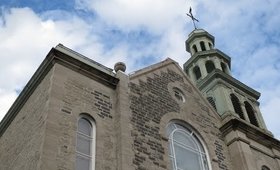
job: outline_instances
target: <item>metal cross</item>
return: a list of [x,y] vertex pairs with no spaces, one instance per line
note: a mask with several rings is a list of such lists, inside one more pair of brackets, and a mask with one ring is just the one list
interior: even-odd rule
[[197,19],[193,16],[191,7],[190,6],[189,13],[190,14],[186,13],[187,17],[188,16],[192,19],[194,26],[195,29],[197,29],[195,22],[199,22],[198,19]]

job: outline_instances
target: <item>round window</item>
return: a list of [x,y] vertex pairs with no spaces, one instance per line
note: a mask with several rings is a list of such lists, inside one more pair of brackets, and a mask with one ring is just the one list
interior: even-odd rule
[[183,93],[182,92],[179,88],[174,87],[173,90],[173,94],[178,101],[185,102],[185,98]]

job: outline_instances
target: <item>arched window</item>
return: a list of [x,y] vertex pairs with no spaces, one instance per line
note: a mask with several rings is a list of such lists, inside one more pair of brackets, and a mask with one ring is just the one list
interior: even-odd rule
[[261,169],[262,170],[269,170],[271,169],[266,166],[264,164]]
[[210,60],[208,60],[205,65],[206,67],[207,73],[208,73],[212,72],[215,68],[215,67],[214,63]]
[[198,80],[201,76],[200,68],[197,66],[196,65],[193,69],[193,71],[195,75],[196,80]]
[[192,47],[194,52],[196,52],[194,53],[198,52],[196,45],[193,45]]
[[216,105],[213,97],[207,97],[208,102],[210,103],[215,110],[217,110],[216,107]]
[[169,140],[169,157],[172,163],[173,170],[209,170],[208,162],[207,158],[206,153],[202,144],[198,137],[191,129],[192,128],[186,128],[176,123],[170,123],[167,127],[167,133]]
[[223,72],[226,73],[227,73],[227,69],[226,65],[222,62],[221,63],[221,67]]
[[88,116],[87,115],[83,115],[79,118],[78,123],[77,135],[76,148],[76,170],[94,170],[95,168],[95,163],[94,159],[95,155],[95,124],[93,120]]
[[206,50],[205,45],[206,44],[202,41],[200,41],[201,50],[204,51]]
[[258,127],[259,127],[257,119],[255,115],[255,113],[251,105],[246,101],[244,102],[246,110],[246,111],[248,115],[251,125],[252,124]]
[[231,99],[231,100],[235,113],[237,113],[241,119],[245,120],[241,106],[238,98],[233,94],[230,95]]
[[209,44],[209,49],[212,49],[212,45],[209,41],[208,46]]

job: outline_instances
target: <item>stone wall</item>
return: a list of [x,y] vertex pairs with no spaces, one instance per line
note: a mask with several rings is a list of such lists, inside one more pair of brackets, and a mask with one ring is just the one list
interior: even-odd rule
[[77,72],[71,70],[61,65],[56,64],[54,74],[52,87],[51,91],[50,110],[48,117],[46,130],[45,143],[43,147],[43,158],[41,168],[45,170],[52,169],[67,170],[71,170],[75,168],[76,140],[77,123],[81,113],[85,113],[91,116],[94,120],[96,124],[96,139],[94,139],[96,143],[95,164],[96,169],[108,170],[115,169],[116,165],[116,133],[114,129],[114,122],[113,120],[115,116],[115,90],[101,84],[96,81]]
[[42,145],[44,141],[44,135],[46,124],[46,119],[48,110],[49,94],[49,90],[51,83],[52,69],[45,77],[35,90],[21,109],[10,125],[6,130],[3,135],[0,139],[0,170],[32,170],[39,169],[39,163],[41,156]]
[[163,156],[166,152],[163,147],[161,143],[161,137],[159,133],[159,127],[160,121],[162,116],[169,112],[179,112],[179,106],[177,102],[173,99],[168,91],[167,87],[169,82],[178,81],[183,82],[182,77],[178,75],[171,71],[167,72],[168,73],[162,72],[160,75],[154,74],[154,78],[148,77],[146,82],[140,81],[138,85],[131,82],[130,87],[132,93],[131,97],[131,105],[132,117],[131,122],[133,126],[132,136],[134,137],[133,149],[135,153],[133,163],[137,169],[149,169],[148,167],[154,166],[162,169],[166,169],[168,164],[164,161]]
[[[140,77],[138,83],[136,77],[130,85],[131,95],[131,104],[130,108],[132,113],[131,123],[133,127],[131,134],[133,138],[133,145],[134,155],[133,164],[136,170],[140,170],[157,169],[162,170],[171,168],[168,157],[168,140],[165,133],[165,129],[168,123],[173,120],[180,120],[193,127],[201,136],[206,145],[209,155],[209,161],[213,169],[231,169],[227,148],[220,133],[218,128],[220,123],[216,114],[208,107],[211,107],[194,88],[186,78],[179,72],[170,67],[170,69],[163,69]],[[173,95],[172,87],[179,87],[184,93],[186,98],[186,102],[179,102]]]
[[[263,152],[263,151],[252,148],[252,153],[256,162],[256,167],[260,170],[263,165],[267,166],[271,170],[278,170],[280,168],[279,165],[276,160],[277,159],[274,154],[270,152],[271,153],[267,152]],[[271,149],[266,148],[269,150]]]

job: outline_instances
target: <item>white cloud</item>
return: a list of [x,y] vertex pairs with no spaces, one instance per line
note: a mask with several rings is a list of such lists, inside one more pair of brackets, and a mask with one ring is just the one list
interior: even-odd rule
[[154,33],[159,33],[163,32],[167,28],[174,26],[175,27],[179,23],[187,19],[185,14],[189,7],[194,5],[193,1],[179,0],[172,1],[168,0],[152,0],[154,1],[146,0],[89,0],[75,0],[80,9],[84,9],[93,11],[104,21],[109,24],[111,24],[123,30],[127,30],[128,31],[132,29],[146,28]]
[[273,135],[278,139],[280,139],[280,135],[279,120],[279,116],[280,104],[279,106],[280,100],[279,93],[280,91],[278,91],[278,96],[273,97],[268,100],[261,109],[264,118],[267,123],[268,124],[266,124],[269,130],[273,130]]
[[0,89],[0,104],[1,102],[0,109],[0,119],[1,121],[4,116],[4,115],[8,110],[15,100],[17,96],[16,92],[14,91],[9,91]]
[[[0,63],[0,87],[1,91],[0,96],[0,101],[6,101],[4,102],[0,102],[0,117],[3,117],[11,103],[15,99],[16,93],[15,91],[23,88],[51,48],[59,43],[62,43],[71,47],[72,48],[85,45],[89,34],[89,26],[79,18],[74,17],[68,20],[43,20],[29,8],[20,8],[22,9],[13,8],[13,9],[2,11],[3,16],[0,19],[2,24],[0,26],[0,35],[1,39],[0,44],[0,49],[1,53],[0,58],[1,62]],[[94,35],[90,38],[93,39]]]

